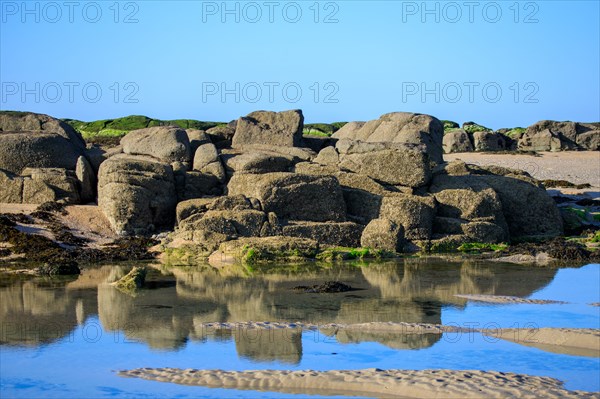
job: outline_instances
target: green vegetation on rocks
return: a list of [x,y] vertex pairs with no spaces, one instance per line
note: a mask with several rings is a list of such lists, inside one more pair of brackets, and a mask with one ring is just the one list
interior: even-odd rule
[[492,132],[492,129],[486,127],[482,125],[480,125],[474,122],[465,122],[463,125],[463,131],[464,129],[467,133],[472,134],[476,132]]
[[459,124],[453,121],[445,120],[441,120],[441,121],[443,124],[444,128],[444,132],[446,133],[450,131],[455,130],[460,128]]
[[67,123],[80,133],[87,140],[92,140],[96,138],[109,138],[122,137],[130,131],[140,129],[157,126],[163,126],[174,125],[184,129],[193,129],[206,130],[217,126],[224,125],[224,123],[218,122],[208,122],[189,119],[164,120],[154,119],[145,116],[133,115],[120,118],[112,119],[100,120],[88,122],[72,119],[64,119],[63,121]]
[[333,247],[331,248],[326,248],[315,257],[319,260],[326,262],[333,262],[338,261],[360,259],[358,260],[369,259],[380,259],[394,256],[394,254],[390,252],[368,248]]
[[348,122],[333,122],[335,123],[328,124],[324,123],[320,123],[304,124],[303,133],[304,135],[308,135],[322,137],[329,137],[346,124]]

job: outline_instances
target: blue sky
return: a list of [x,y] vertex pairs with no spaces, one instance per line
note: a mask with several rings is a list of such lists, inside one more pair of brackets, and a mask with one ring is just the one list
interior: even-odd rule
[[493,128],[526,126],[543,119],[586,121],[600,121],[600,9],[598,1],[520,1],[474,2],[350,1],[258,1],[254,2],[190,1],[144,1],[50,2],[1,0],[0,5],[0,109],[38,111],[55,116],[91,120],[138,114],[164,119],[181,118],[228,121],[258,109],[280,110],[302,108],[308,123],[373,119],[386,112],[407,111],[424,113],[460,122],[473,120]]

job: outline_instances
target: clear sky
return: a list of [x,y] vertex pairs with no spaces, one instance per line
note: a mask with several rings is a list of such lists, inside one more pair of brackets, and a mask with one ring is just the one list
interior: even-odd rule
[[600,1],[431,1],[258,1],[254,2],[190,1],[0,1],[0,109],[5,110],[26,110],[85,120],[140,114],[163,119],[184,118],[227,121],[258,109],[279,110],[302,108],[307,122],[369,120],[391,111],[420,112],[459,122],[473,120],[493,128],[527,126],[541,119],[600,121]]

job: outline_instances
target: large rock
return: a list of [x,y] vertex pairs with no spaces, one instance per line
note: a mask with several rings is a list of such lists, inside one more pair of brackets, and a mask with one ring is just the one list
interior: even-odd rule
[[429,191],[435,198],[438,204],[437,211],[438,215],[444,217],[471,220],[486,218],[494,221],[506,229],[506,223],[504,218],[502,204],[498,195],[493,188],[479,177],[466,175],[462,176],[452,176],[444,174],[438,174],[433,179]]
[[202,173],[214,176],[223,183],[226,179],[225,169],[222,164],[216,147],[211,143],[206,143],[201,145],[196,149],[193,161],[193,169]]
[[210,138],[213,143],[219,148],[230,147],[236,130],[234,126],[227,125],[223,126],[217,126],[207,130],[206,133]]
[[171,167],[148,157],[116,155],[107,160],[101,165],[98,178],[98,204],[108,219],[114,231],[120,234],[138,234],[147,233],[159,228],[172,228],[174,222],[177,199],[173,172]]
[[131,131],[121,139],[121,145],[125,154],[136,155],[145,155],[153,157],[165,163],[182,162],[187,162],[191,161],[191,149],[189,139],[186,131],[180,128],[172,126],[158,126]]
[[600,123],[590,124],[581,123],[577,125],[577,137],[576,139],[577,145],[583,149],[595,151],[600,151]]
[[431,163],[428,154],[418,147],[397,143],[366,143],[354,141],[339,140],[336,147],[341,157],[340,168],[368,176],[375,180],[392,185],[400,185],[410,187],[418,187],[426,185],[431,177]]
[[500,134],[489,131],[479,131],[472,134],[473,142],[475,152],[476,151],[485,152],[501,151],[506,149],[506,141],[504,136]]
[[238,121],[232,144],[233,148],[242,148],[248,145],[256,145],[269,144],[275,146],[289,146],[287,147],[301,146],[302,142],[302,134],[304,117],[301,110],[292,110],[281,112],[259,111],[253,112],[245,117],[241,117]]
[[372,220],[368,225],[367,225],[362,233],[361,240],[361,246],[368,248],[393,252],[402,252],[404,248],[404,231],[402,225],[395,223],[388,219],[382,218]]
[[97,186],[96,175],[91,165],[85,157],[80,156],[77,161],[76,168],[75,172],[79,183],[80,193],[81,200],[84,202],[94,201],[96,197],[96,190]]
[[443,148],[445,153],[453,153],[472,152],[474,148],[470,137],[464,130],[460,129],[455,129],[444,134],[443,139]]
[[55,133],[47,133],[44,131],[22,131],[18,132],[4,131],[0,133],[0,169],[16,174],[21,174],[22,170],[28,167],[39,168],[62,168],[71,170],[75,170],[78,158],[84,154],[84,150],[62,135]]
[[177,183],[177,193],[178,201],[180,201],[207,196],[214,196],[221,195],[223,191],[222,187],[221,180],[214,175],[195,171],[186,171],[182,177],[182,181]]
[[193,129],[186,129],[186,133],[190,144],[190,154],[194,154],[199,146],[212,142],[209,137],[203,130]]
[[327,146],[320,151],[317,156],[314,160],[314,162],[323,165],[332,165],[337,166],[340,160],[339,155],[337,151],[334,146]]
[[435,208],[436,206],[434,198],[429,196],[422,196],[399,194],[383,197],[381,203],[380,218],[384,218],[403,226],[406,238],[412,240],[426,240],[431,238],[434,217],[436,212]]
[[0,131],[7,132],[35,131],[46,134],[56,134],[71,142],[71,144],[81,151],[85,149],[86,145],[81,135],[68,124],[58,119],[46,115],[27,112],[9,111],[0,111]]
[[537,181],[522,172],[498,167],[472,167],[472,171],[478,174],[477,178],[485,182],[497,193],[501,203],[504,216],[507,223],[511,239],[516,240],[532,237],[552,237],[562,235],[563,231],[562,218],[554,201]]
[[253,173],[258,174],[274,172],[288,172],[294,164],[292,158],[285,156],[272,153],[252,151],[253,152],[239,153],[227,153],[221,154],[221,158],[223,161],[228,172],[233,173]]
[[439,120],[432,116],[420,114],[401,112],[383,114],[379,119],[370,121],[366,123],[349,123],[333,134],[333,138],[359,140],[369,142],[391,142],[411,144],[424,144],[432,161],[439,163],[443,162],[443,153],[442,142],[444,130],[443,125]]
[[63,200],[69,203],[78,203],[80,200],[78,181],[74,172],[58,168],[25,168],[21,174],[25,177],[24,181],[22,202],[30,204],[38,204],[51,201]]
[[350,222],[335,223],[331,222],[322,223],[308,222],[299,222],[295,223],[291,223],[283,227],[282,234],[286,236],[307,238],[315,240],[322,245],[327,245],[349,247],[360,247],[360,242],[361,234],[364,227],[358,224]]
[[0,168],[0,187],[3,187],[0,191],[0,203],[22,203],[22,198],[24,179],[23,177],[17,176],[9,172],[4,171]]
[[273,212],[283,219],[321,222],[328,221],[345,221],[345,215],[346,211],[341,188],[336,178],[331,176],[315,176],[293,173],[278,172],[262,174],[234,174],[228,185],[228,195],[240,195],[257,198],[260,202],[265,212]]
[[537,122],[533,125],[528,127],[524,135],[519,139],[518,146],[519,150],[534,151],[557,151],[571,149],[577,149],[577,124],[574,122],[561,122],[545,120]]

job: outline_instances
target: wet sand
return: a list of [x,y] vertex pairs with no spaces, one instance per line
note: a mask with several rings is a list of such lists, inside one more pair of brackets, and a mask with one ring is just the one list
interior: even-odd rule
[[269,370],[241,371],[206,370],[163,368],[142,368],[118,372],[120,376],[187,385],[210,387],[290,393],[332,395],[359,395],[383,398],[551,398],[599,398],[600,394],[580,391],[570,391],[565,389],[562,382],[553,378],[489,371],[461,370],[386,370],[374,369],[318,371],[309,370],[301,371]]

